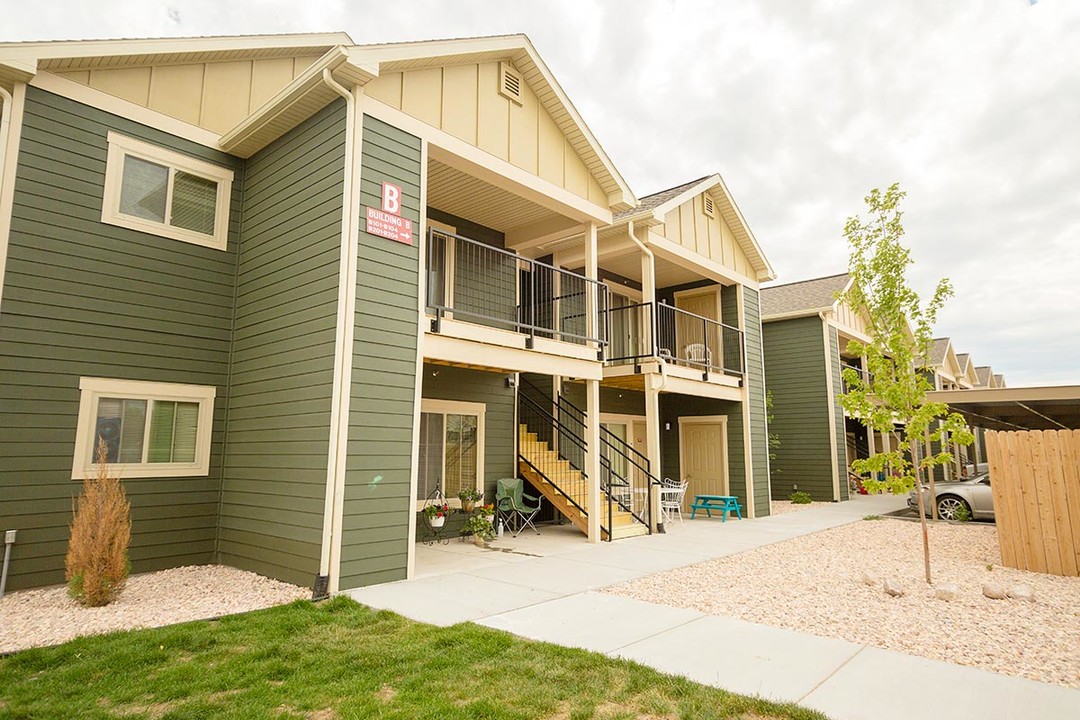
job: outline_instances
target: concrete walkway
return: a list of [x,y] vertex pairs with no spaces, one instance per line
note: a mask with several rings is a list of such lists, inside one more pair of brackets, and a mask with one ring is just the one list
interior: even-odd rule
[[1080,691],[832,639],[595,592],[605,586],[816,532],[903,507],[903,498],[872,496],[753,521],[694,520],[674,524],[669,533],[589,546],[572,527],[541,527],[541,535],[526,534],[493,543],[495,549],[483,550],[466,543],[417,547],[416,579],[348,591],[349,596],[369,606],[391,610],[416,620],[445,626],[467,620],[530,638],[632,659],[660,670],[740,693],[793,702],[820,710],[834,720],[911,720],[943,718],[1073,720],[1080,717]]

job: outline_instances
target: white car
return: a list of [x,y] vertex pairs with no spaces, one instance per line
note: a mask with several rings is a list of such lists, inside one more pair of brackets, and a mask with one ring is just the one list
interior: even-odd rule
[[[966,508],[968,518],[994,520],[995,516],[989,473],[983,473],[970,478],[957,481],[944,481],[935,483],[939,519],[954,520],[959,509]],[[924,509],[928,517],[932,515],[929,486],[923,485],[922,488]],[[918,500],[913,489],[909,494],[907,503],[909,507],[917,512]]]

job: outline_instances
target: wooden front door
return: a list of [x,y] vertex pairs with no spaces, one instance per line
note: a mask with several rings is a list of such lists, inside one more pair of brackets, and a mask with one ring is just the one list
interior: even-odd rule
[[680,443],[681,479],[689,482],[684,501],[684,510],[688,509],[695,494],[729,495],[726,450],[726,420],[713,420],[701,421],[684,418],[680,425]]

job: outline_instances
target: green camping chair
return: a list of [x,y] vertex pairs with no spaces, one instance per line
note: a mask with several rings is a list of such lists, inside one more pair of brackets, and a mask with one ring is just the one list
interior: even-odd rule
[[[525,493],[523,489],[524,481],[519,478],[502,478],[497,481],[496,508],[500,518],[510,529],[514,538],[527,527],[531,527],[535,533],[540,534],[533,522],[541,507],[541,499]],[[525,500],[533,501],[536,506],[530,506]]]

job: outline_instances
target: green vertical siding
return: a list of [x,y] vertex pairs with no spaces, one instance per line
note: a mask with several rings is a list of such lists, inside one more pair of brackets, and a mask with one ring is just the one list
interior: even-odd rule
[[839,487],[841,500],[848,500],[846,427],[844,411],[840,401],[843,390],[841,370],[841,353],[839,343],[839,337],[836,328],[829,326],[831,380],[833,388],[834,405],[832,409],[836,430],[837,446],[837,471],[840,477]]
[[751,288],[743,287],[744,326],[746,355],[745,379],[748,393],[752,474],[755,500],[755,512],[757,517],[767,516],[770,512],[770,482],[768,468],[768,448],[765,399],[765,381],[763,365],[763,348],[759,293]]
[[773,499],[786,499],[794,489],[810,493],[815,500],[827,501],[833,499],[831,450],[829,423],[833,421],[828,402],[824,336],[821,319],[817,316],[765,323],[763,327],[765,378],[773,399],[773,416],[772,431],[779,436],[780,443],[771,465],[772,475],[771,482]]
[[402,186],[402,215],[414,223],[414,243],[409,245],[360,232],[352,380],[341,548],[340,587],[344,589],[405,578],[409,542],[408,521],[414,503],[410,495],[418,322],[417,297],[420,259],[419,226],[420,214],[421,140],[367,115],[363,119],[361,174],[361,204],[379,208],[383,180]]
[[727,417],[728,471],[730,493],[739,498],[739,503],[745,506],[746,496],[744,446],[741,403],[732,401],[662,392],[660,396],[661,454],[661,478],[670,478],[677,481],[683,479],[680,464],[680,434],[678,421],[680,417],[708,416],[719,415]]
[[244,183],[229,414],[220,520],[219,557],[223,563],[308,586],[319,570],[325,496],[332,392],[341,233],[346,112],[344,101],[338,100],[249,159]]
[[[131,569],[138,572],[212,560],[216,533],[228,367],[242,166],[235,158],[30,86],[27,95],[18,164],[3,299],[0,308],[0,529],[20,530],[12,553],[10,589],[62,582],[72,498],[81,485],[70,479],[79,404],[79,378],[85,376],[216,386],[210,472],[206,477],[152,479],[124,478],[132,509]],[[107,133],[111,130],[237,170],[231,207],[230,236],[226,252],[101,223],[101,214],[107,152]]]
[[[484,441],[485,445],[483,490],[485,495],[484,502],[493,502],[496,492],[496,483],[499,478],[515,477],[517,473],[515,434],[515,390],[506,385],[507,373],[488,372],[440,365],[424,365],[422,398],[429,399],[483,403],[485,407]],[[417,532],[419,537],[425,533],[425,526],[418,517]]]

